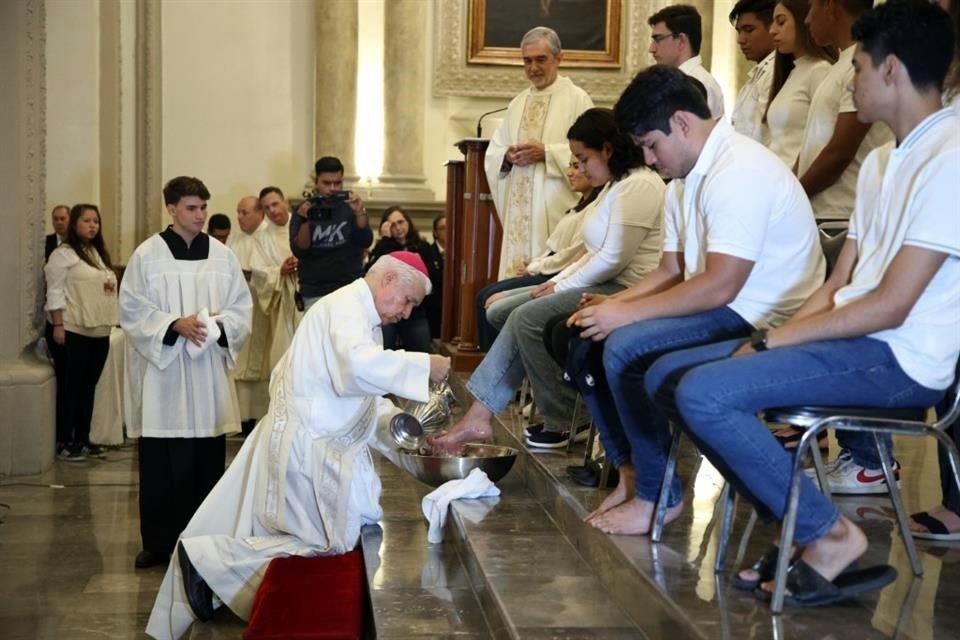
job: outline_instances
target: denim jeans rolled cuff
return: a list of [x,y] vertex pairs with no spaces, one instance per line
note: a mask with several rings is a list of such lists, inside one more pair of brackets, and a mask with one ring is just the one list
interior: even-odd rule
[[[757,418],[757,413],[771,407],[805,405],[900,408],[933,406],[944,394],[919,385],[903,372],[887,344],[868,337],[814,342],[775,349],[734,358],[717,359],[718,351],[731,351],[735,344],[720,344],[670,354],[663,366],[675,369],[698,360],[706,363],[692,368],[683,375],[675,394],[677,408],[685,426],[705,454],[742,494],[756,504],[761,504],[779,519],[783,517],[792,480],[793,458],[776,441],[765,423]],[[837,510],[806,477],[802,477],[796,533],[797,544],[809,544],[826,534],[838,519]]]
[[[875,444],[873,434],[861,432],[837,431],[836,436],[841,450],[846,450],[851,456],[854,463],[868,469],[880,469],[882,465],[880,457]],[[880,433],[879,438],[882,446],[886,449],[889,459],[893,460],[894,456],[892,435]]]

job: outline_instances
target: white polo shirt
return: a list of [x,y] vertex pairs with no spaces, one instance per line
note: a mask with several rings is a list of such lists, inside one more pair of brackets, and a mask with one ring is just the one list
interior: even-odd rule
[[798,180],[787,167],[762,145],[734,131],[730,124],[718,120],[691,172],[682,180],[673,180],[667,190],[664,218],[664,251],[681,252],[684,256],[685,280],[705,271],[707,253],[722,253],[755,262],[753,268],[742,289],[729,307],[757,329],[778,326],[788,319],[824,281],[825,263],[809,202]]
[[770,137],[768,147],[792,170],[796,162],[803,137],[813,96],[832,66],[829,62],[809,56],[804,56],[794,61],[794,67],[775,97],[769,104],[766,124]]
[[731,120],[736,131],[769,147],[770,137],[770,131],[762,120],[766,111],[774,72],[775,50],[753,67],[748,74],[747,79],[737,96]]
[[697,55],[680,64],[678,68],[687,75],[695,78],[701,82],[706,88],[708,106],[713,117],[718,118],[722,117],[724,112],[724,105],[722,93],[720,86],[710,73],[703,66],[701,57]]
[[902,246],[907,245],[947,254],[947,258],[919,298],[901,326],[871,334],[875,338],[888,343],[902,370],[919,384],[932,389],[944,389],[951,384],[960,350],[960,117],[952,108],[945,108],[927,118],[914,128],[899,146],[888,144],[872,152],[865,161],[859,176],[857,202],[847,237],[857,241],[858,259],[850,283],[836,292],[833,302],[841,307],[876,289]]
[[[850,87],[854,74],[852,63],[855,44],[842,52],[813,96],[799,153],[798,175],[803,176],[832,138],[839,114],[857,112]],[[859,146],[853,159],[836,182],[812,198],[811,203],[817,219],[848,220],[853,210],[857,184],[857,177],[861,164],[870,151],[893,140],[893,134],[885,124],[875,123],[870,129]]]

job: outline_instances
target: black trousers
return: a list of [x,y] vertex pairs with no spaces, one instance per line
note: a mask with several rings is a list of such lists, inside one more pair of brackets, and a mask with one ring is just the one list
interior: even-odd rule
[[207,438],[140,438],[138,442],[140,490],[139,501],[143,550],[167,554],[172,553],[179,536],[197,509],[224,472],[226,452],[225,436]]
[[59,346],[53,339],[51,326],[48,339],[54,359],[57,382],[56,398],[57,434],[56,439],[58,443],[83,445],[88,443],[93,412],[96,387],[102,373],[109,350],[109,337],[90,337],[67,331],[64,344]]
[[[53,327],[48,321],[46,325],[45,336],[48,350],[53,360],[56,380],[56,404],[55,408],[56,418],[56,441],[61,444],[65,442],[69,443],[69,439],[72,429],[69,424],[66,414],[67,408],[66,390],[67,390],[66,356],[64,352],[64,346],[56,343],[53,337]],[[68,440],[62,440],[66,434]]]

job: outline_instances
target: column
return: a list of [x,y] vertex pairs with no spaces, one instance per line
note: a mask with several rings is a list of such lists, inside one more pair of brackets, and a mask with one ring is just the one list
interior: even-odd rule
[[384,26],[384,98],[385,142],[383,175],[380,179],[382,186],[376,190],[379,198],[408,202],[434,201],[434,194],[426,185],[426,179],[423,173],[424,99],[426,54],[427,40],[422,36],[426,32],[427,16],[430,4],[421,0],[389,0],[385,3]]
[[357,0],[315,0],[316,40],[316,65],[315,100],[316,128],[315,157],[334,156],[339,157],[345,168],[345,175],[348,182],[355,181],[354,145],[356,101],[358,13]]
[[4,221],[4,233],[0,235],[0,252],[5,258],[4,268],[0,270],[0,297],[4,302],[6,312],[0,315],[0,416],[0,476],[39,473],[52,465],[54,450],[54,382],[52,368],[46,363],[34,357],[29,347],[36,337],[36,313],[41,281],[46,210],[46,17],[45,0],[22,0],[18,2],[0,2],[0,74],[9,90],[0,92],[0,110],[5,116],[0,123],[0,147],[6,151],[0,158],[0,191],[6,195],[0,205],[0,215]]

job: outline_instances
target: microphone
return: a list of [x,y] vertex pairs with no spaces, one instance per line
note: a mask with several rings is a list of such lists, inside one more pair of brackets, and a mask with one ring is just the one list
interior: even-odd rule
[[482,121],[486,116],[501,112],[506,110],[510,107],[505,107],[497,109],[482,114],[478,120],[477,124],[476,133],[476,137],[478,138],[482,137]]

